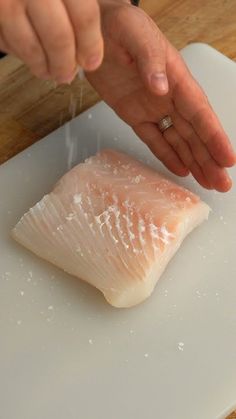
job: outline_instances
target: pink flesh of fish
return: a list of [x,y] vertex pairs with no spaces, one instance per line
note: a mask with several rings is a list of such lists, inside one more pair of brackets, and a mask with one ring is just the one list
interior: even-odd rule
[[125,154],[112,150],[104,150],[78,165],[61,178],[51,193],[46,196],[23,216],[13,231],[13,237],[20,243],[42,258],[47,260],[69,273],[86,281],[100,290],[111,305],[118,307],[130,307],[143,301],[151,294],[161,274],[187,234],[208,217],[209,207],[198,196],[168,180],[162,175]]

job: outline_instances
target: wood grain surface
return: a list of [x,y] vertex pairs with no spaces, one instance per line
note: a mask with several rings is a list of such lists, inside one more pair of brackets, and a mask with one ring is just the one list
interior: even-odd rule
[[[14,57],[5,57],[0,62],[0,163],[5,161],[52,131],[73,117],[96,103],[100,99],[86,81],[77,80],[70,86],[57,87],[51,82],[42,82],[31,76],[23,64]],[[204,42],[211,45],[232,59],[236,61],[236,0],[142,0],[141,6],[155,21],[171,42],[179,49],[192,42]],[[235,411],[228,419],[236,419]]]

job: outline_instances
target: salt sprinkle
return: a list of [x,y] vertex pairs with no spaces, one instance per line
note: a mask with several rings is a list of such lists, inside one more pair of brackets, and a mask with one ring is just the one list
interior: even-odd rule
[[21,325],[22,321],[21,320],[17,320],[17,325]]
[[90,112],[88,115],[88,119],[92,119],[92,114]]
[[74,213],[69,213],[68,216],[67,216],[64,218],[68,221],[74,220],[73,219],[75,215]]
[[53,306],[51,304],[49,307],[48,305],[48,310],[53,310]]
[[131,333],[129,334],[134,334],[134,330],[131,329],[129,332]]
[[178,345],[178,349],[181,351],[185,350],[184,349],[184,343],[183,342],[179,342]]
[[24,291],[20,291],[20,295],[23,296],[24,296]]
[[93,340],[91,339],[89,339],[89,344],[93,345],[91,344],[93,344]]
[[81,194],[75,194],[73,198],[73,202],[76,204],[80,204],[82,200],[82,198]]
[[146,352],[144,355],[145,358],[148,358],[149,356],[148,352],[147,354]]

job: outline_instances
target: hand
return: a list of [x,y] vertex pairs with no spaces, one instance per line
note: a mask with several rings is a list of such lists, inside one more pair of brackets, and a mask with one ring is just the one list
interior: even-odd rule
[[[228,138],[201,88],[193,78],[177,50],[172,46],[150,18],[140,9],[131,6],[119,0],[100,0],[102,15],[102,22],[105,45],[105,57],[102,65],[97,71],[87,74],[87,78],[101,96],[116,112],[123,120],[127,122],[160,160],[174,173],[180,176],[186,176],[190,171],[195,178],[203,187],[224,192],[231,188],[231,180],[224,168],[235,165],[235,155]],[[166,115],[170,115],[174,125],[161,135],[157,123]]]
[[79,65],[88,71],[96,69],[101,64],[103,57],[103,41],[100,26],[100,13],[97,0],[0,0],[0,50],[14,54],[28,65],[33,74],[40,78],[45,79],[51,78],[55,80],[59,83],[68,83],[72,81]]

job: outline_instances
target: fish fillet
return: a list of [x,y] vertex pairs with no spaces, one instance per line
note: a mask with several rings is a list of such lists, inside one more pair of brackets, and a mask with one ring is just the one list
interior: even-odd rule
[[198,196],[168,180],[162,175],[125,154],[109,149],[103,150],[72,169],[59,180],[54,189],[24,215],[13,230],[13,237],[24,246],[42,258],[54,264],[67,272],[88,282],[100,290],[111,305],[118,307],[130,307],[143,301],[151,294],[161,274],[187,234],[208,217],[209,207]]

